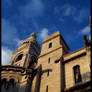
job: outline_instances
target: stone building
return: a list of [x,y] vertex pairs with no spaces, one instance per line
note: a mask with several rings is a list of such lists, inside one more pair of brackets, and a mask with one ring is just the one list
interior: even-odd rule
[[21,43],[17,49],[12,54],[11,60],[10,60],[9,64],[5,66],[1,66],[1,84],[2,82],[1,88],[2,92],[91,92],[91,85],[90,87],[91,76],[90,71],[91,73],[91,60],[90,51],[91,49],[90,44],[87,40],[85,35],[84,38],[84,47],[77,50],[71,53],[69,52],[69,48],[67,44],[61,35],[60,32],[56,32],[46,38],[42,43],[42,47],[40,50],[40,47],[36,40],[36,36],[35,33],[32,33],[29,38],[28,38],[22,42]]

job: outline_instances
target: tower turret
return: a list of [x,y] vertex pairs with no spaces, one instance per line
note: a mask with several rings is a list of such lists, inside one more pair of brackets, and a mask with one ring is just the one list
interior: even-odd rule
[[27,68],[32,68],[30,67],[34,68],[37,63],[37,57],[39,56],[40,52],[40,47],[36,40],[36,34],[34,33],[32,33],[29,38],[28,38],[20,43],[19,47],[16,49],[17,50],[13,52],[12,55],[11,59],[8,65],[12,65],[19,66]]

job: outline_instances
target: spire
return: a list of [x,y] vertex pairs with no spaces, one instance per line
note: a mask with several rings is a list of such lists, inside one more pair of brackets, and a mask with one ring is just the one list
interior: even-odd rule
[[30,34],[30,38],[29,36],[30,41],[35,41],[36,39],[36,33],[32,32],[34,33]]
[[35,38],[36,40],[36,33],[34,31],[30,36],[31,38]]

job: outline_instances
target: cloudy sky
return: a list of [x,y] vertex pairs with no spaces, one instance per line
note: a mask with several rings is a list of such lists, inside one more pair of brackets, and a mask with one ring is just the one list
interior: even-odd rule
[[34,32],[36,33],[39,44],[41,44],[45,37],[46,37],[57,31],[60,31],[61,34],[70,48],[70,52],[71,52],[83,47],[83,36],[85,33],[88,37],[90,33],[89,23],[90,23],[89,15],[90,17],[90,0],[2,0],[2,15],[1,19],[2,25],[2,63],[4,65],[8,64],[9,60],[10,60],[11,54],[18,46],[20,42],[30,36],[31,33]]

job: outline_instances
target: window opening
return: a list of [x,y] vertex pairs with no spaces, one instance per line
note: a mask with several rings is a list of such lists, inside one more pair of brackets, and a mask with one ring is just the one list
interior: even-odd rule
[[48,69],[47,76],[49,76],[49,71]]
[[74,66],[73,70],[74,68],[74,75],[75,83],[78,83],[82,81],[80,71],[80,66],[79,65],[75,66]]
[[6,88],[6,84],[7,84],[6,78],[4,78],[3,80],[2,78],[1,84],[5,86],[3,87]]
[[48,63],[50,63],[50,57],[48,60]]
[[25,80],[27,77],[28,76],[25,76]]
[[52,46],[52,43],[49,43],[49,48],[53,47]]
[[9,84],[9,85],[14,87],[14,79],[10,79]]
[[16,62],[22,59],[23,55],[24,54],[22,54],[18,56],[16,60]]
[[46,92],[48,92],[48,84],[46,87]]

